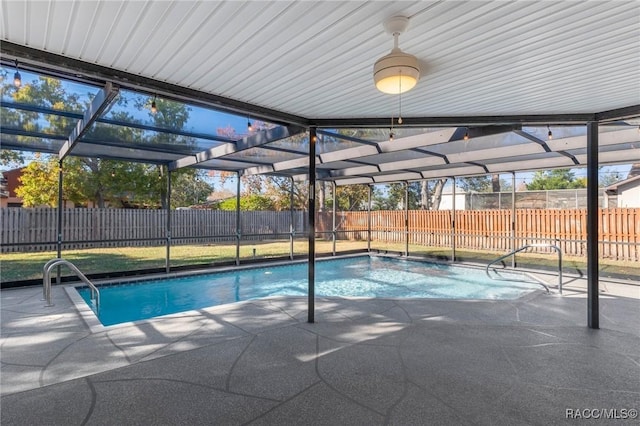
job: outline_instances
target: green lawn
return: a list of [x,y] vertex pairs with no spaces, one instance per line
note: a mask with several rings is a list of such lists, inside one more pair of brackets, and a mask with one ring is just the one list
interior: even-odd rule
[[[139,270],[165,267],[166,248],[162,246],[156,247],[132,247],[71,250],[63,251],[63,257],[73,263],[86,274],[92,274]],[[42,267],[48,261],[56,257],[56,252],[38,252],[34,253],[14,253],[0,254],[0,282],[8,282],[42,278]],[[200,265],[210,265],[235,259],[236,251],[236,243],[218,243],[207,245],[184,245],[171,247],[171,266]],[[289,255],[289,240],[262,242],[243,242],[240,248],[241,261],[250,259],[257,258],[285,257]],[[600,259],[600,269],[602,276],[626,276],[636,279],[640,274],[640,266],[633,262],[611,261],[607,259]],[[539,268],[553,271],[557,269],[557,258],[555,254],[519,254],[517,258],[519,267]],[[504,253],[469,250],[457,250],[457,258],[460,260],[486,264]],[[452,249],[410,245],[409,250],[412,255],[428,256],[443,259],[450,259]],[[586,258],[564,256],[563,269],[565,273],[586,274]],[[367,243],[362,241],[337,241],[336,252],[363,249],[367,249]],[[403,243],[395,244],[373,241],[371,247],[375,250],[387,250],[391,252],[403,252],[405,247]],[[332,241],[316,240],[316,254],[332,253]],[[307,240],[301,239],[294,242],[294,255],[307,255]],[[71,274],[64,267],[63,274]]]
[[[138,270],[165,267],[166,246],[155,247],[125,247],[67,250],[62,253],[63,258],[73,263],[87,275],[91,274]],[[42,268],[45,263],[57,256],[55,251],[29,253],[10,253],[0,254],[0,282],[8,282],[42,278],[43,273]],[[236,259],[236,243],[220,243],[207,245],[184,245],[170,247],[171,267],[190,265],[209,265]],[[254,248],[256,258],[285,257],[289,255],[290,245],[289,240],[266,242],[243,242],[240,248],[240,261],[254,258]],[[336,249],[340,251],[359,249],[366,249],[366,242],[338,241]],[[296,240],[294,244],[294,255],[307,254],[308,244],[306,240]],[[329,241],[317,240],[316,253],[331,253],[333,244]],[[72,274],[63,267],[63,275]]]

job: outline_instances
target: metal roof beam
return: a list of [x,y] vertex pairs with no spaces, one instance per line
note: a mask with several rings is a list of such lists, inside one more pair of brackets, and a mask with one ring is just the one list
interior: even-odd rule
[[3,127],[0,130],[0,134],[5,134],[10,135],[30,137],[43,139],[62,140],[66,140],[69,138],[66,136],[58,135],[43,133],[42,132],[28,131],[23,129],[19,129]]
[[529,140],[542,146],[546,153],[547,152],[551,152],[551,148],[549,147],[545,141],[527,132],[520,130],[516,130],[513,132]]
[[[418,117],[403,117],[402,127],[444,127],[453,126],[468,127],[488,125],[543,125],[552,124],[556,125],[567,124],[584,124],[595,119],[595,114],[584,113],[576,114],[560,114],[526,115],[482,116]],[[359,117],[352,118],[332,118],[310,119],[310,125],[322,128],[389,128],[389,119],[382,117],[375,118]]]
[[634,118],[640,118],[640,105],[634,105],[628,107],[620,108],[612,110],[600,112],[595,115],[596,121],[604,122],[609,121],[613,121],[624,120]]
[[[372,145],[365,145],[321,154],[316,156],[316,164],[321,164],[347,160],[364,157],[381,153],[387,153],[413,149],[436,144],[448,142],[456,130],[454,127],[441,130],[413,136],[397,139],[390,141],[379,142]],[[300,158],[274,163],[272,167],[261,167],[249,168],[245,171],[248,175],[282,171],[295,168],[308,166],[308,161],[307,157],[300,157]]]
[[[545,152],[552,152],[551,148],[550,148],[546,142],[540,139],[535,136],[523,131],[514,131],[519,135],[541,145],[545,150]],[[568,157],[573,161],[574,165],[578,165],[580,164],[576,158],[572,155],[564,151],[555,151],[562,155]]]
[[75,112],[55,109],[29,104],[8,101],[4,100],[0,100],[0,107],[9,108],[38,113],[56,115],[64,117],[79,119],[83,118],[83,114]]
[[195,165],[200,163],[257,147],[305,132],[305,128],[294,125],[289,126],[281,126],[257,132],[238,141],[234,144],[230,144],[216,147],[210,149],[169,163],[169,170],[172,171],[181,168]]
[[100,85],[106,82],[112,82],[117,84],[121,87],[153,95],[160,95],[164,98],[189,104],[211,108],[221,111],[243,115],[249,115],[254,118],[283,125],[294,124],[306,126],[310,123],[303,117],[213,94],[149,78],[119,70],[75,59],[6,41],[1,41],[0,48],[1,55],[13,58],[19,58],[21,68],[80,82]]
[[376,143],[375,141],[371,141],[360,138],[354,137],[355,136],[344,135],[332,132],[330,132],[323,130],[318,130],[318,134],[325,136],[333,137],[358,143],[368,145],[375,145]]
[[483,164],[471,161],[469,161],[465,163],[474,166],[482,167],[486,174],[488,174],[490,173],[488,168]]
[[69,136],[68,140],[61,147],[58,154],[60,162],[69,154],[80,139],[89,129],[93,123],[110,105],[119,93],[119,88],[110,82],[107,82],[103,88],[96,94],[83,116],[77,123]]

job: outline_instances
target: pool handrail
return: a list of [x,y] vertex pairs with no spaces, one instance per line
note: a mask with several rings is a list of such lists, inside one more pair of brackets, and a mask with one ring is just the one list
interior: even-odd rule
[[75,273],[77,277],[81,279],[91,290],[91,298],[95,303],[96,314],[99,314],[100,300],[100,293],[98,289],[74,264],[67,260],[60,258],[55,258],[46,263],[43,268],[43,297],[47,302],[47,307],[54,306],[51,300],[51,273],[52,269],[58,266],[65,265]]
[[[487,265],[485,270],[488,277],[492,279],[498,279],[491,276],[489,271],[492,265],[518,253],[519,252],[526,250],[530,248],[551,248],[555,250],[558,254],[558,285],[559,293],[562,294],[562,283],[563,279],[562,274],[562,251],[557,245],[551,244],[526,244],[494,260]],[[544,284],[540,282],[540,283],[547,291],[549,294],[549,288]]]

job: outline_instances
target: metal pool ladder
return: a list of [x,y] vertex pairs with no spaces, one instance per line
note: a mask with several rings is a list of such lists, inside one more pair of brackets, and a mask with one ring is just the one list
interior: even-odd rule
[[43,267],[43,296],[47,303],[47,307],[55,305],[51,301],[51,271],[56,267],[62,265],[68,266],[91,290],[91,299],[94,303],[96,314],[99,314],[100,298],[100,293],[96,286],[71,262],[60,258],[49,260]]
[[[486,268],[486,273],[489,278],[494,279],[499,279],[492,276],[489,271],[490,271],[492,265],[514,255],[519,252],[526,250],[530,248],[538,248],[542,247],[554,249],[558,254],[558,285],[559,293],[562,294],[562,251],[557,245],[551,244],[527,244],[504,255],[496,259],[488,264]],[[540,283],[549,293],[549,288],[544,284],[540,282]],[[495,273],[496,272],[494,267],[493,269]]]

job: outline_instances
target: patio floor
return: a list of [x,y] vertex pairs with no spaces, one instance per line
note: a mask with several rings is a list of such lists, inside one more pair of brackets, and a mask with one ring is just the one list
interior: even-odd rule
[[587,329],[584,280],[575,278],[565,289],[565,296],[536,292],[515,301],[484,301],[353,299],[316,299],[316,324],[307,323],[306,298],[278,298],[238,303],[91,331],[61,286],[53,289],[55,307],[44,308],[41,287],[2,290],[1,425],[21,425],[256,424],[370,425],[467,424],[576,424],[566,412],[584,414],[617,415],[619,424],[637,424],[632,411],[640,408],[640,286],[601,282],[601,330]]

